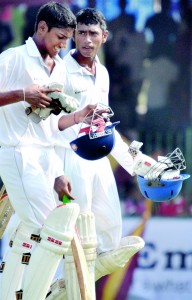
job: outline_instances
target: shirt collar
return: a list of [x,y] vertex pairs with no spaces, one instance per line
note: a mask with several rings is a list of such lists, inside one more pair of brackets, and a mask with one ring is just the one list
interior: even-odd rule
[[[27,51],[29,55],[30,56],[34,57],[38,57],[42,59],[42,57],[34,41],[30,36],[26,41],[26,45]],[[62,58],[59,57],[59,55],[57,55],[54,57],[54,61],[55,59],[56,61]]]
[[[83,73],[84,69],[84,68],[80,66],[78,62],[72,57],[72,55],[75,51],[75,49],[73,49],[69,51],[66,55],[64,59],[66,63],[66,67],[68,72],[70,73],[74,73],[77,72]],[[100,63],[98,56],[97,57],[96,55],[95,60],[96,65],[99,65]]]
[[37,57],[41,57],[41,55],[34,41],[30,36],[26,41],[26,45],[27,51],[30,56]]

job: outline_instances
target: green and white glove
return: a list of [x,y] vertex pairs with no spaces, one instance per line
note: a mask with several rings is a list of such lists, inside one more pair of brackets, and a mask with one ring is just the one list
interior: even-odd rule
[[53,100],[48,108],[40,108],[36,107],[34,108],[30,107],[26,108],[26,113],[33,122],[38,123],[42,120],[44,120],[48,117],[49,117],[51,113],[58,115],[62,110],[67,113],[70,113],[76,111],[79,106],[79,105],[78,101],[74,98],[68,95],[63,92],[63,85],[54,81],[47,86],[45,87],[51,89],[55,88],[60,90],[60,92],[51,92],[46,95],[51,98]]
[[70,113],[76,111],[79,106],[79,105],[78,101],[74,98],[62,92],[52,92],[47,95],[53,100],[51,103],[50,108],[52,108],[52,113],[58,114],[58,110],[62,111],[62,110],[66,112],[66,113]]

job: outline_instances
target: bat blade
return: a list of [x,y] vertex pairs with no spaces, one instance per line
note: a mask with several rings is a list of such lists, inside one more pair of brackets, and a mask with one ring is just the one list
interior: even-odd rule
[[88,267],[83,249],[79,239],[76,233],[75,233],[74,237],[71,242],[71,246],[74,258],[75,265],[76,269],[77,275],[80,291],[81,296],[82,300],[90,300],[92,299],[91,286],[90,274],[89,273]]
[[5,192],[5,186],[3,185],[0,192],[0,239],[2,239],[2,237],[9,221],[14,211],[14,210],[11,204],[8,196]]

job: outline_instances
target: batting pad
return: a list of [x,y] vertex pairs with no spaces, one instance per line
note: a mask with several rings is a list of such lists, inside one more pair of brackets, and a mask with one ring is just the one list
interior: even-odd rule
[[13,245],[5,260],[5,264],[2,275],[1,299],[6,300],[15,299],[15,292],[21,288],[23,275],[26,265],[28,265],[31,254],[31,252],[36,245],[36,242],[31,240],[32,229],[27,227],[22,223],[20,223],[17,232],[13,241]]
[[33,299],[44,300],[50,286],[59,263],[62,257],[67,251],[69,247],[74,234],[74,230],[76,221],[79,213],[79,205],[74,203],[68,203],[70,204],[60,206],[54,209],[49,215],[45,222],[40,234],[41,238],[40,242],[35,249],[31,258],[29,266],[28,266],[24,282],[23,295],[23,300],[28,300]]
[[[131,257],[143,248],[145,244],[143,238],[136,236],[129,236],[121,239],[120,245],[118,249],[106,252],[101,254],[97,256],[95,264],[95,281],[106,275],[114,272],[120,268],[124,267]],[[80,296],[79,290],[77,286],[77,277],[73,259],[72,255],[69,255],[70,251],[68,251],[65,261],[65,285],[58,287],[58,283],[54,282],[54,292],[51,296],[50,293],[45,300],[54,300],[81,299]],[[88,245],[89,244],[85,234],[85,239],[82,238],[82,242],[87,242],[83,245]],[[70,283],[66,281],[66,273],[69,277]],[[78,225],[80,233],[81,238],[82,236],[82,232],[81,230],[79,224]],[[66,288],[69,290],[69,294],[66,296]],[[77,221],[78,224],[81,216],[81,214]],[[63,282],[63,279],[57,280]],[[73,294],[71,297],[71,292]],[[91,239],[93,240],[93,236]],[[89,260],[88,265],[89,267]]]
[[2,237],[9,221],[14,212],[14,210],[9,199],[8,195],[6,194],[5,194],[1,197],[0,195],[0,239],[2,239]]
[[[77,233],[81,242],[84,251],[86,262],[88,268],[89,274],[89,282],[87,283],[91,292],[91,300],[95,300],[95,269],[96,249],[97,241],[96,237],[95,222],[94,213],[90,212],[80,214],[77,220]],[[70,248],[65,257],[65,262],[64,266],[65,270],[65,282],[66,286],[67,298],[71,300],[81,299],[79,285],[74,260],[71,249]],[[83,261],[82,266],[83,268]]]
[[128,236],[123,238],[122,237],[119,248],[99,255],[98,256],[96,260],[95,273],[95,279],[96,281],[105,275],[113,273],[115,271],[120,268],[123,268],[130,258],[144,247],[145,243],[143,239],[141,237],[137,236]]
[[95,261],[97,256],[96,252],[97,244],[97,240],[95,224],[95,218],[94,214],[90,211],[90,212],[81,213],[78,218],[77,221],[77,225],[78,231],[82,245],[85,255],[89,270],[93,287],[95,286]]

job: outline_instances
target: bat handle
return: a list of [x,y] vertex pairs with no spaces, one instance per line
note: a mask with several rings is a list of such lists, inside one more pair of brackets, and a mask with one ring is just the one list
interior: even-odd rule
[[62,201],[64,204],[69,203],[71,203],[71,199],[69,199],[65,194],[62,199]]

